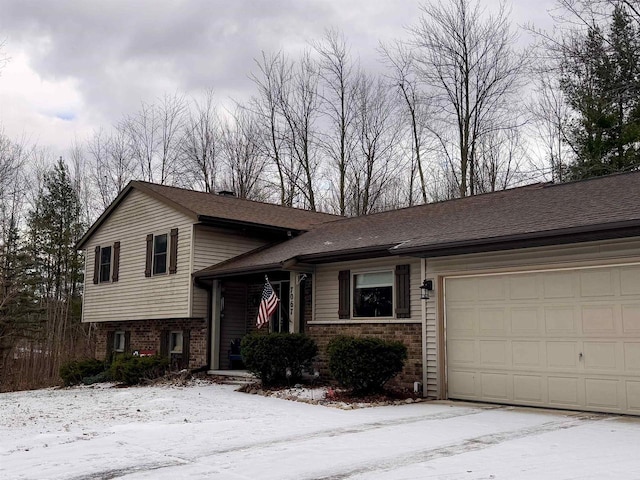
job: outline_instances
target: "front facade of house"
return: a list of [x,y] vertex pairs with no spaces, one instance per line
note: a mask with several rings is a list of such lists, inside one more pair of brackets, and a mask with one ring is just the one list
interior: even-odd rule
[[[266,275],[281,300],[268,331],[303,332],[316,340],[321,352],[315,368],[328,375],[324,348],[334,335],[363,335],[403,341],[410,352],[404,370],[393,382],[404,389],[421,388],[426,397],[633,414],[640,414],[640,194],[640,172],[569,184],[535,186],[351,219],[322,218],[315,224],[277,238],[263,229],[244,230],[237,225],[216,226],[211,220],[204,226],[195,217],[134,188],[84,241],[87,260],[84,321],[94,323],[101,333],[101,356],[115,350],[163,353],[172,356],[177,366],[215,370],[241,368],[230,355],[230,343],[253,331],[260,298]],[[420,291],[424,281],[429,279],[430,291]]]

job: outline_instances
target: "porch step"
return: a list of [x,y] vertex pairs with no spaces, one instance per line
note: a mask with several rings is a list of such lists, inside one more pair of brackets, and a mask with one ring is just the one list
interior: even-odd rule
[[221,383],[240,386],[254,383],[256,381],[256,377],[252,374],[246,371],[242,370],[210,370],[206,373],[217,378]]

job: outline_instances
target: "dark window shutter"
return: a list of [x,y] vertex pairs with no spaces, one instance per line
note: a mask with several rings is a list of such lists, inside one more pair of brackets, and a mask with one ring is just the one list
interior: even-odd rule
[[95,248],[94,265],[93,283],[97,284],[99,283],[100,261],[100,246],[96,246]]
[[120,252],[120,242],[115,242],[113,246],[113,265],[112,282],[117,282],[119,279],[119,274]]
[[396,307],[395,312],[397,318],[410,318],[411,313],[410,310],[410,264],[405,265],[397,265],[395,271]]
[[153,247],[153,234],[148,234],[146,238],[146,256],[145,273],[145,277],[150,277],[152,269]]
[[183,330],[183,337],[182,360],[182,368],[186,370],[189,366],[190,348],[190,330]]
[[170,332],[166,330],[161,331],[160,340],[160,356],[163,357],[169,357],[169,340]]
[[107,333],[106,346],[106,361],[109,362],[112,360],[112,356],[113,352],[115,337],[115,331],[111,331]]
[[170,233],[170,254],[169,273],[174,275],[177,271],[177,265],[178,243],[178,228],[173,228]]
[[129,331],[125,331],[124,337],[125,335],[125,340],[124,351],[127,353],[131,353],[131,332]]
[[346,319],[350,318],[350,270],[344,270],[339,272],[339,306],[338,315],[340,319]]

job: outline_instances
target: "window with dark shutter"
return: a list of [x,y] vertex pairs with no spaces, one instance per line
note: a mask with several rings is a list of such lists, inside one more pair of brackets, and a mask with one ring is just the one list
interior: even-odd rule
[[350,318],[350,270],[344,270],[339,272],[339,306],[338,315],[340,319],[346,319]]
[[173,228],[170,233],[170,258],[169,273],[173,274],[177,273],[177,265],[178,243],[178,228]]
[[161,275],[167,273],[167,234],[161,234],[159,235],[155,235],[153,239],[153,266],[152,271],[153,275]]
[[120,242],[115,242],[113,246],[113,263],[112,282],[118,282],[119,278],[119,272],[120,246]]
[[99,283],[110,282],[111,269],[112,249],[111,246],[107,246],[100,249],[100,266]]
[[151,277],[153,257],[153,234],[148,234],[146,238],[146,254],[145,273],[145,277]]
[[410,265],[397,265],[395,270],[396,302],[396,309],[395,307],[396,318],[410,318],[411,313],[410,310]]
[[94,284],[98,284],[99,282],[100,266],[100,254],[101,250],[100,246],[96,246],[95,248],[94,263],[94,269],[93,282]]

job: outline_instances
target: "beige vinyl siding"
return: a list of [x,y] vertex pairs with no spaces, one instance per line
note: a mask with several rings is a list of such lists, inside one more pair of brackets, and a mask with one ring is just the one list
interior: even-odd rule
[[[264,240],[232,233],[228,231],[200,225],[194,225],[193,272],[197,271],[216,264],[259,247],[268,243]],[[207,291],[198,287],[193,287],[192,309],[191,316],[196,317],[205,317],[207,313]]]
[[[145,319],[174,318],[184,318],[189,316],[189,297],[191,280],[190,261],[192,219],[137,190],[133,189],[92,237],[86,247],[86,270],[83,309],[83,322],[119,321]],[[145,277],[146,234],[169,234],[172,228],[178,228],[178,244],[177,273]],[[117,241],[121,243],[119,282],[92,284],[95,246],[108,246]]]
[[384,319],[372,319],[352,318],[348,320],[338,320],[338,276],[340,270],[348,270],[352,273],[381,270],[394,270],[396,265],[409,264],[410,270],[411,318],[392,319],[392,321],[400,323],[414,323],[422,321],[421,302],[420,298],[421,272],[420,260],[416,258],[402,257],[390,257],[392,258],[362,260],[347,262],[340,262],[317,266],[314,277],[314,303],[313,322],[333,322],[337,323],[373,321],[381,323]]
[[557,269],[601,265],[614,265],[640,261],[640,239],[623,239],[621,240],[603,241],[548,247],[541,247],[500,252],[473,254],[427,259],[426,278],[433,278],[438,291],[433,293],[438,301],[430,300],[427,306],[427,387],[430,392],[435,389],[439,398],[446,396],[444,352],[439,352],[440,348],[444,349],[444,318],[441,282],[444,277],[467,274],[476,274]]

